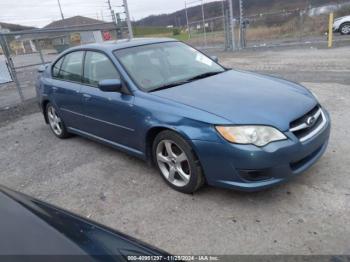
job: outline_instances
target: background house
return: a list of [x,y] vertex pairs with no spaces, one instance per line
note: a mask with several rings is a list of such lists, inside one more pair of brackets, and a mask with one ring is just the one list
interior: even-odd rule
[[[35,43],[31,40],[33,39],[20,39],[20,37],[13,36],[11,37],[7,37],[6,41],[10,47],[12,52],[16,54],[20,54],[36,52],[36,50]],[[14,31],[19,31],[35,29],[34,27],[22,26],[22,25],[0,22],[0,33],[6,33]],[[4,53],[3,52],[0,46],[0,54]]]
[[15,35],[6,36],[6,41],[10,49],[10,53],[17,55],[34,53],[40,50],[46,53],[59,53],[70,47],[83,44],[94,43],[98,43],[109,40],[116,39],[116,27],[114,23],[110,22],[106,22],[82,16],[75,16],[66,19],[55,21],[40,29],[12,24],[0,23],[0,32],[19,32]]
[[[44,32],[50,30],[61,29],[69,29],[70,32],[64,33],[43,33],[47,35],[46,39],[50,39],[52,44],[53,48],[60,52],[69,47],[77,45],[92,43],[99,43],[105,41],[111,40],[116,38],[115,24],[110,22],[107,23],[103,21],[81,16],[75,16],[66,19],[55,21],[45,26],[42,30]],[[45,38],[41,36],[41,40],[44,40]],[[74,33],[70,30],[74,29]]]

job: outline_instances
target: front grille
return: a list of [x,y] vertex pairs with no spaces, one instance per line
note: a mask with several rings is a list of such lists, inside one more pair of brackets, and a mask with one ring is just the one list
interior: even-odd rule
[[315,135],[324,127],[326,123],[326,119],[324,114],[320,106],[318,105],[317,105],[310,111],[301,117],[295,120],[290,123],[290,132],[291,132],[302,142],[303,142],[311,138]]

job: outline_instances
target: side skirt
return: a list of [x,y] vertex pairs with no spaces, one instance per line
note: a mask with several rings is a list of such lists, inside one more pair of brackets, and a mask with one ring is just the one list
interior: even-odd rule
[[82,136],[87,138],[104,144],[108,146],[110,146],[114,148],[129,154],[139,158],[143,160],[146,160],[146,158],[145,154],[141,151],[122,145],[114,142],[89,133],[75,128],[69,127],[67,127],[67,130],[72,133],[75,134]]

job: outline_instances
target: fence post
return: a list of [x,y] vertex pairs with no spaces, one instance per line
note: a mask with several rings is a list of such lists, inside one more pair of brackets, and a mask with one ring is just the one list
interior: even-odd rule
[[3,50],[5,57],[8,62],[9,67],[11,76],[16,85],[17,90],[20,97],[21,102],[25,101],[24,100],[23,92],[22,91],[19,81],[18,82],[16,71],[11,57],[7,42],[5,38],[5,35],[1,34],[0,35],[0,44]]
[[233,5],[232,1],[234,0],[229,0],[229,19],[231,38],[231,48],[233,52],[236,49],[235,44],[234,26],[235,22],[234,23],[233,12]]
[[204,0],[201,0],[201,10],[202,14],[203,28],[204,32],[203,30],[204,36],[204,44],[206,48],[207,45],[207,38],[206,29],[205,22],[204,7]]
[[329,21],[328,38],[328,48],[331,48],[333,44],[333,26],[334,14],[332,11],[329,15]]
[[188,39],[192,38],[191,37],[189,22],[188,16],[187,5],[186,0],[185,3],[185,10],[186,22],[188,34]]
[[304,11],[302,10],[300,10],[299,15],[299,42],[302,42],[303,33],[304,27],[303,29],[304,19]]
[[45,62],[42,52],[39,42],[36,38],[35,41],[36,48],[39,53],[42,64],[45,64]]
[[239,48],[241,49],[245,47],[244,44],[245,40],[244,39],[245,35],[244,37],[243,26],[244,28],[243,19],[243,0],[239,0]]
[[229,26],[229,17],[228,10],[225,10],[224,17],[224,27],[225,43],[225,51],[228,51],[230,48],[230,43]]

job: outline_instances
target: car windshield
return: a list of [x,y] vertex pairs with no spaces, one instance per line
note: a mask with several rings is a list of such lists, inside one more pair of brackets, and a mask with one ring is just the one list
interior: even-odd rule
[[225,69],[200,52],[189,46],[181,42],[165,42],[117,50],[114,53],[132,78],[141,89],[147,91],[153,91],[174,86],[201,78],[207,77],[225,71]]

